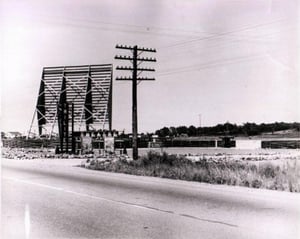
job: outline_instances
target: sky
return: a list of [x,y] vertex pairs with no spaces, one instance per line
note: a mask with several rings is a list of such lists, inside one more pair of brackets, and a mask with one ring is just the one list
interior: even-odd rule
[[[143,63],[143,67],[152,67],[157,70],[153,73],[145,72],[142,76],[155,77],[155,81],[141,82],[138,86],[138,116],[139,132],[152,132],[164,126],[178,126],[182,125],[209,126],[227,122],[242,124],[248,122],[263,123],[276,122],[300,122],[299,37],[299,5],[297,0],[156,0],[129,0],[123,1],[101,0],[44,0],[0,0],[0,31],[1,123],[1,131],[19,131],[25,134],[29,129],[35,108],[43,66],[52,66],[113,63],[114,67],[125,63],[113,59],[115,55],[128,53],[115,48],[116,44],[137,45],[143,47],[155,48],[158,52],[144,55],[157,58],[157,63]],[[131,82],[113,81],[113,129],[131,131]],[[124,73],[114,70],[113,74],[116,78]]]

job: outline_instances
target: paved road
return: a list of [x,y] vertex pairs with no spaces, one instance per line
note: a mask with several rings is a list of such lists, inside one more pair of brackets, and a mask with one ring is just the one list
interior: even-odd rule
[[147,177],[125,175],[89,170],[73,166],[79,164],[79,160],[48,160],[22,161],[2,159],[2,176],[1,185],[2,193],[1,238],[128,238],[197,238],[212,239],[224,238],[237,239],[250,238],[300,238],[300,194],[215,185]]

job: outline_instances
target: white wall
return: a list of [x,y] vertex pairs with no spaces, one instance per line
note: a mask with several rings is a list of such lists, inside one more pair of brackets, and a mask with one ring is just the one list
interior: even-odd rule
[[241,149],[257,149],[261,148],[261,140],[253,139],[236,139],[236,148]]

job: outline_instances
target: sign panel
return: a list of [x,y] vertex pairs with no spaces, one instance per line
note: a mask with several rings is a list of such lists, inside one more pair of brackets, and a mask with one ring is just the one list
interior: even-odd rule
[[105,152],[112,153],[114,153],[114,137],[110,136],[106,136],[108,137],[104,137],[104,146]]
[[81,136],[82,142],[82,149],[83,153],[87,152],[91,152],[92,150],[92,137],[88,134],[84,135]]

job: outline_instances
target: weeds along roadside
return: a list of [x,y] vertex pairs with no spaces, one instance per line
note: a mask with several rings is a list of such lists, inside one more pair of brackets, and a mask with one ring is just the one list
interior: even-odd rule
[[108,162],[100,162],[96,160],[90,163],[88,168],[100,170],[136,175],[149,176],[202,182],[214,184],[222,184],[244,186],[254,188],[262,188],[276,190],[295,192],[300,192],[300,166],[298,160],[288,160],[281,164],[275,164],[271,161],[267,161],[256,163],[249,161],[221,160],[217,161],[204,159],[196,162],[189,160],[184,156],[180,156],[164,153],[150,152],[146,156],[142,156],[137,161],[119,160],[115,160]]

